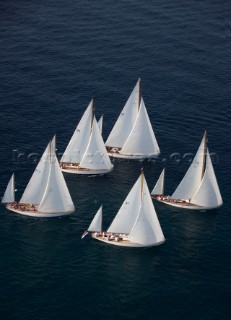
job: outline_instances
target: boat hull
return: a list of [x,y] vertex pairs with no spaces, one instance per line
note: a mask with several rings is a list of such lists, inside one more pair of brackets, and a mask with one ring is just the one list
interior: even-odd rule
[[154,244],[146,245],[141,244],[132,242],[128,240],[121,240],[117,241],[113,240],[108,240],[108,238],[104,237],[97,237],[93,234],[92,233],[92,238],[93,238],[100,241],[110,245],[120,246],[125,247],[134,247],[132,248],[139,247],[150,247],[157,246],[165,242],[165,240],[162,241]]
[[211,210],[219,208],[222,205],[220,205],[216,207],[204,207],[192,204],[188,202],[183,203],[181,202],[173,202],[160,199],[159,199],[156,197],[152,196],[153,199],[157,200],[157,201],[171,206],[185,209],[194,210],[202,211],[207,210]]
[[47,213],[35,211],[25,211],[18,209],[13,208],[9,205],[6,205],[6,208],[9,210],[17,213],[20,214],[33,217],[41,217],[46,218],[57,217],[69,215],[75,211],[63,212],[51,213]]
[[64,172],[74,174],[91,175],[97,175],[97,174],[99,175],[106,174],[113,170],[113,166],[111,169],[105,170],[106,169],[102,170],[91,170],[77,169],[73,168],[73,169],[70,168],[66,169],[61,168],[63,169],[61,169],[63,173]]
[[131,155],[119,153],[113,152],[108,152],[108,155],[111,157],[125,159],[136,160],[153,159],[158,157],[160,153],[151,155],[143,155],[139,154],[135,155]]

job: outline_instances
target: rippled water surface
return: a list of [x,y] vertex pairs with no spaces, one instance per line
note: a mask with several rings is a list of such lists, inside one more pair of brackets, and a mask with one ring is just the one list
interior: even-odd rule
[[[94,96],[97,119],[104,113],[103,137],[106,138],[138,78],[142,78],[142,93],[161,151],[160,157],[154,162],[140,162],[116,161],[114,170],[109,175],[92,178],[64,175],[77,210],[71,217],[52,219],[35,219],[14,214],[1,206],[0,229],[0,320],[100,319],[105,318],[129,320],[133,319],[158,320],[227,320],[231,318],[230,297],[230,253],[231,249],[230,232],[231,227],[230,210],[231,203],[230,180],[230,129],[231,73],[230,18],[231,8],[228,1],[172,1],[104,0],[98,1],[10,0],[0,2],[0,190],[1,196],[13,171],[16,175],[17,198],[20,198],[40,156],[51,137],[56,133],[58,154],[63,152],[83,112],[90,101]],[[90,238],[80,239],[100,205],[104,204],[104,227],[107,228],[139,174],[143,165],[149,188],[153,187],[163,167],[166,166],[166,192],[171,195],[190,164],[184,154],[195,153],[201,140],[205,128],[208,133],[210,152],[214,153],[214,166],[224,202],[220,209],[205,213],[183,210],[154,203],[166,240],[162,246],[146,249],[129,249],[105,245]]]

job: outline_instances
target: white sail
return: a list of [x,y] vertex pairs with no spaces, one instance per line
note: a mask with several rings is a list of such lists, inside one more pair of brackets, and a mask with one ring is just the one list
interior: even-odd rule
[[103,115],[102,115],[98,122],[98,124],[100,131],[100,132],[102,136],[103,122]]
[[128,237],[131,242],[138,243],[144,245],[154,245],[165,241],[165,240],[158,218],[153,204],[147,184],[145,179],[143,176],[143,183],[142,200],[138,216],[132,229]]
[[143,99],[141,99],[140,108],[137,118],[132,130],[129,135],[120,152],[123,154],[142,155],[149,156],[155,155],[161,153],[153,130],[147,112]]
[[197,191],[191,200],[191,203],[195,204],[199,206],[209,208],[213,208],[221,206],[223,203],[219,188],[215,174],[209,152],[207,148],[206,167],[203,179]]
[[79,167],[88,169],[105,170],[110,170],[113,166],[107,153],[106,148],[104,144],[102,136],[99,129],[99,128],[94,115],[91,133],[88,145],[87,144],[86,150],[79,165]]
[[89,140],[90,135],[90,131],[92,112],[93,100],[92,100],[83,115],[70,141],[60,161],[61,162],[80,163],[80,162],[85,151]]
[[203,175],[204,152],[204,147],[206,142],[205,139],[205,135],[202,140],[198,150],[188,170],[178,186],[175,191],[170,198],[175,199],[191,199],[194,195],[198,188],[201,182]]
[[130,233],[132,229],[136,219],[139,212],[141,200],[141,176],[140,176],[124,201],[118,212],[107,231],[109,232],[116,233]]
[[164,187],[165,171],[165,167],[162,171],[162,172],[158,180],[151,193],[153,195],[163,195],[164,193]]
[[7,186],[3,197],[1,202],[4,203],[11,203],[15,201],[15,180],[14,173],[13,173],[10,180],[9,181]]
[[90,225],[89,226],[87,231],[92,232],[101,232],[102,230],[102,206],[101,206],[94,217]]
[[61,170],[56,156],[53,147],[54,143],[50,142],[49,147],[49,160],[48,164],[49,168],[49,172],[46,186],[43,192],[43,198],[42,198],[38,208],[38,211],[47,213],[68,212],[74,211],[74,206],[69,192]]
[[138,111],[139,113],[140,95],[140,79],[139,79],[128,100],[125,105],[112,130],[105,144],[105,145],[109,147],[113,147],[122,148],[130,133],[133,127],[137,117]]
[[28,183],[20,200],[20,203],[33,204],[38,205],[41,201],[46,187],[49,174],[49,143],[43,154],[31,178]]

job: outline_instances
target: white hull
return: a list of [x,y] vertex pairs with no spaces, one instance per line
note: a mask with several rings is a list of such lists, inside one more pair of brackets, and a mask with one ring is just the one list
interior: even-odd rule
[[48,218],[53,217],[57,217],[69,215],[75,211],[64,212],[52,213],[47,213],[35,211],[25,211],[18,209],[13,208],[9,205],[6,205],[6,208],[9,210],[23,215],[37,217],[44,217]]
[[220,207],[222,205],[220,205],[216,207],[204,207],[188,203],[188,202],[183,203],[181,202],[174,202],[163,200],[161,200],[154,196],[152,196],[152,198],[162,203],[172,206],[185,209],[196,210],[202,211],[205,210],[210,210],[215,209]]
[[98,170],[88,170],[73,168],[69,168],[65,169],[61,168],[62,171],[67,173],[76,174],[90,175],[105,174],[110,173],[108,172],[112,171],[113,167],[111,169],[105,170],[106,169]]
[[117,241],[113,240],[108,240],[108,238],[104,237],[97,237],[93,234],[92,233],[92,238],[96,239],[107,244],[118,246],[129,247],[150,247],[157,246],[165,242],[166,241],[162,241],[154,244],[148,245],[144,245],[136,243],[131,242],[128,240],[121,240]]
[[143,155],[139,154],[135,155],[136,154],[132,155],[125,154],[113,152],[108,152],[108,155],[111,157],[125,159],[137,160],[148,159],[156,158],[158,157],[160,153],[156,154],[148,155]]

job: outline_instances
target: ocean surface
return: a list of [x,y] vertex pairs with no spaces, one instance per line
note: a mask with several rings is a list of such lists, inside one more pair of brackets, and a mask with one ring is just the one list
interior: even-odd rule
[[[26,217],[7,211],[1,204],[0,213],[0,320],[72,320],[76,319],[211,320],[229,320],[231,316],[231,194],[230,190],[231,122],[230,112],[231,94],[231,6],[229,1],[135,0],[100,1],[80,0],[29,0],[0,1],[0,192],[2,196],[12,173],[16,175],[17,200],[19,199],[46,145],[56,132],[57,138],[58,157],[62,154],[79,120],[93,96],[97,118],[104,114],[103,138],[107,137],[138,79],[142,78],[142,93],[161,151],[159,158],[155,161],[115,161],[113,171],[107,175],[90,178],[70,175],[64,175],[77,210],[70,217],[43,219]],[[214,166],[224,203],[220,209],[207,212],[192,212],[154,203],[166,240],[162,246],[143,249],[135,249],[110,246],[94,240],[89,236],[81,240],[82,233],[87,228],[100,205],[104,206],[104,229],[108,227],[143,168],[151,191],[162,169],[166,166],[166,193],[171,195],[184,175],[200,143],[205,129],[207,130],[209,151],[213,154]]]

